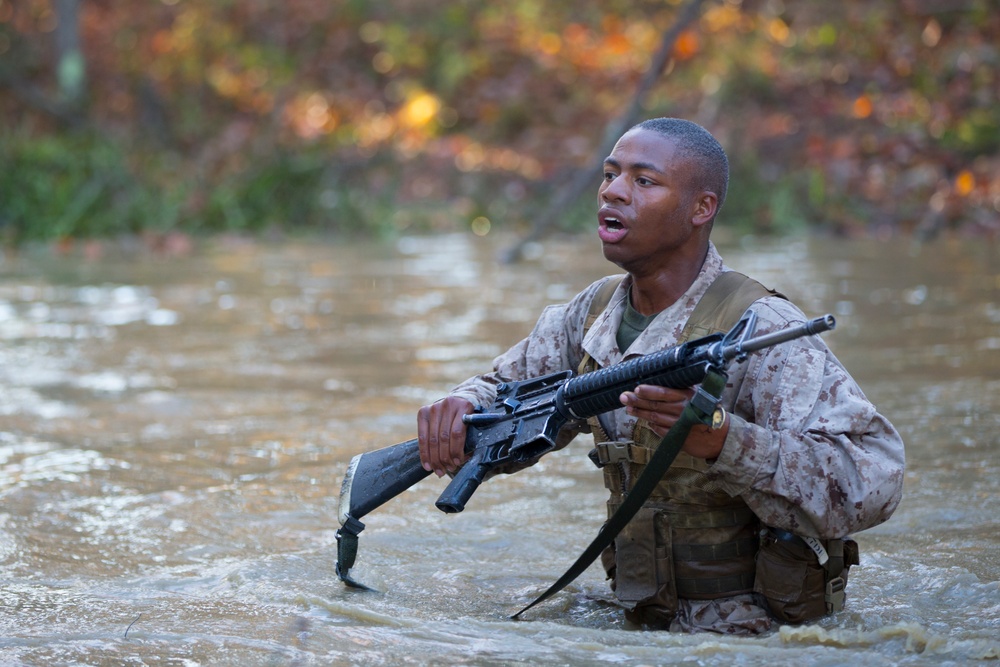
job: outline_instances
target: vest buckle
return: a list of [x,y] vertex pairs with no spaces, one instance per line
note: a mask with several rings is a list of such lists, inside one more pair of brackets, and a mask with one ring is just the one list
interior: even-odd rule
[[844,609],[846,598],[845,587],[846,583],[843,577],[838,576],[828,581],[826,585],[825,598],[827,613],[831,613],[840,611]]
[[614,441],[610,442],[604,442],[596,444],[595,448],[590,452],[589,457],[599,469],[607,465],[631,460],[631,447],[632,443],[628,441]]

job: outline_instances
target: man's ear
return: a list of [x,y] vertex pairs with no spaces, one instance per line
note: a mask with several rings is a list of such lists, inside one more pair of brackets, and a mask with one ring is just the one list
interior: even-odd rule
[[696,197],[692,219],[692,223],[696,226],[701,226],[712,221],[714,218],[718,208],[718,197],[714,192],[708,191],[703,191]]

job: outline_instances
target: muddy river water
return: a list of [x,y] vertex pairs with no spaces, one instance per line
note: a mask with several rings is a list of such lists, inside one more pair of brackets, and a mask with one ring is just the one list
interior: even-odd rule
[[506,618],[553,582],[593,538],[605,513],[601,477],[585,456],[591,445],[585,437],[526,472],[484,483],[461,515],[443,515],[432,506],[445,483],[432,476],[367,517],[355,576],[380,590],[364,594],[342,586],[334,573],[339,485],[352,455],[414,437],[416,409],[489,365],[494,356],[526,334],[544,305],[566,300],[601,274],[614,272],[591,238],[547,240],[522,264],[507,268],[494,261],[503,241],[467,235],[404,238],[389,244],[215,242],[191,256],[170,259],[143,254],[92,261],[33,252],[0,261],[0,665],[879,665],[996,664],[1000,654],[1000,252],[988,243],[943,242],[918,248],[907,244],[819,240],[722,242],[727,264],[787,293],[811,316],[834,312],[839,327],[824,338],[907,441],[904,501],[889,522],[858,535],[863,563],[851,571],[847,609],[810,627],[782,628],[754,640],[627,630],[596,564],[564,591],[516,622]]

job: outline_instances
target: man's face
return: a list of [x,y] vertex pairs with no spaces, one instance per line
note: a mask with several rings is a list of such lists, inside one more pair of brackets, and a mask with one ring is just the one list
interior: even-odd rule
[[627,132],[618,142],[604,164],[604,179],[599,190],[599,231],[605,258],[635,275],[654,271],[670,261],[672,255],[689,244],[698,241],[693,237],[696,225],[691,222],[698,212],[698,198],[690,184],[690,159],[678,156],[676,140],[653,131],[640,129]]

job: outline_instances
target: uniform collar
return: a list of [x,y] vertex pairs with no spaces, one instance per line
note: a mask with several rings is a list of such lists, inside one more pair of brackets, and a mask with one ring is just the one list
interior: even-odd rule
[[661,350],[676,344],[683,328],[698,302],[712,283],[726,268],[715,246],[710,242],[706,258],[696,279],[680,298],[660,313],[630,347],[625,358],[617,348],[616,334],[624,312],[627,295],[632,283],[631,276],[627,276],[617,288],[605,310],[600,314],[584,338],[583,348],[602,368],[617,363],[626,358]]

